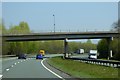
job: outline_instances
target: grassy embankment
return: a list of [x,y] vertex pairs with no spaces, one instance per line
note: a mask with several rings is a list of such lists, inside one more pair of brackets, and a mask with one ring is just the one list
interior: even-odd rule
[[48,63],[61,70],[75,77],[80,78],[118,78],[118,71],[119,73],[118,68],[107,67],[98,65],[92,64],[83,63],[78,61],[68,60],[63,59],[60,57],[54,57],[56,58],[52,58],[48,60]]

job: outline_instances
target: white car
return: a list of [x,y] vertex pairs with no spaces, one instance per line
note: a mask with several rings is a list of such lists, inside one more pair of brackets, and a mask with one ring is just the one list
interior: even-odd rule
[[97,59],[97,50],[90,50],[89,57],[87,58],[92,59]]

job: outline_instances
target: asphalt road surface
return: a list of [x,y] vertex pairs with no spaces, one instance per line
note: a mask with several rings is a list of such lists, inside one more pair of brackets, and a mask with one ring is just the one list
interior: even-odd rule
[[[37,60],[34,58],[21,59],[13,58],[6,58],[8,59],[3,59],[2,62],[2,74],[0,74],[0,78],[2,75],[2,80],[7,79],[12,79],[16,80],[14,79],[19,80],[17,79],[22,78],[22,80],[24,79],[25,80],[29,78],[32,78],[33,80],[38,79],[39,79],[39,80],[43,78],[44,79],[48,79],[48,78],[52,80],[55,79],[53,80],[59,79],[57,80],[62,80],[62,79],[64,80],[64,78],[57,74],[46,66],[44,63],[45,61],[45,59],[41,60]],[[61,55],[48,55],[45,57],[50,57],[59,56]]]

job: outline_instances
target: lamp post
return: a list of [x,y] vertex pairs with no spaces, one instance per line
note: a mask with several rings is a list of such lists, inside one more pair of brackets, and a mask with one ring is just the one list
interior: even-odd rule
[[54,34],[55,32],[55,15],[53,13],[54,21]]

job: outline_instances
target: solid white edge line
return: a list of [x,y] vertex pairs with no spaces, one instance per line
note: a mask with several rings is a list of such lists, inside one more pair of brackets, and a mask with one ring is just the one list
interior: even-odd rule
[[64,78],[60,76],[48,68],[43,64],[44,59],[45,60],[44,58],[41,62],[42,66],[50,72],[59,78],[63,79],[64,80]]
[[0,79],[2,79],[2,76],[4,75],[0,75]]

